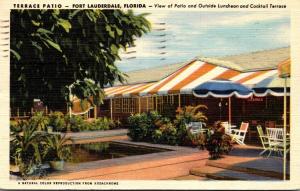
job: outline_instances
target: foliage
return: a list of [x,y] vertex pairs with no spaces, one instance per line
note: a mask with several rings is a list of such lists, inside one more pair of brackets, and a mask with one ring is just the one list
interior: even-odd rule
[[183,108],[178,108],[176,112],[177,112],[176,118],[174,121],[174,123],[177,129],[177,135],[180,143],[178,144],[183,145],[195,145],[196,141],[192,139],[196,139],[195,138],[186,127],[186,124],[193,122],[199,121],[205,123],[207,120],[207,118],[202,110],[207,110],[207,106],[203,105],[200,105],[196,106],[186,106]]
[[66,129],[68,129],[74,132],[91,131],[104,130],[108,130],[114,128],[118,125],[120,125],[120,124],[117,120],[116,122],[110,119],[105,117],[101,118],[102,117],[93,120],[91,121],[84,120],[83,116],[77,115],[76,116],[72,115],[72,117],[66,116],[65,119],[66,125]]
[[162,118],[162,116],[155,111],[152,111],[147,113],[137,114],[133,115],[128,118],[129,126],[129,131],[128,136],[129,136],[135,141],[152,141],[152,136],[155,131],[158,127],[156,126],[159,124],[157,124]]
[[183,108],[178,108],[176,112],[177,112],[176,119],[177,123],[183,123],[187,124],[191,122],[198,122],[196,121],[202,122],[206,122],[207,120],[207,118],[201,110],[205,109],[206,110],[208,109],[207,106],[203,105],[200,105],[196,106],[186,106],[182,109]]
[[48,125],[53,127],[54,129],[52,130],[62,132],[66,131],[66,127],[64,114],[61,112],[55,111],[57,112],[51,112],[48,117],[49,117],[49,123]]
[[46,135],[45,132],[37,132],[35,121],[27,121],[23,120],[21,121],[17,121],[17,124],[13,124],[11,127],[10,142],[10,158],[15,161],[15,163],[19,168],[20,172],[23,177],[33,173],[34,167],[40,165],[42,162],[42,158],[41,154],[43,150],[45,143],[45,139]]
[[46,115],[45,117],[43,112],[35,112],[33,116],[30,118],[29,123],[36,127],[38,131],[42,131],[46,130],[46,126],[47,127],[49,123],[49,119]]
[[142,141],[147,138],[148,132],[148,130],[150,127],[149,121],[150,122],[146,113],[141,113],[143,114],[137,114],[133,115],[128,118],[129,125],[129,129],[128,136],[134,141]]
[[122,126],[122,122],[119,120],[110,120],[110,125],[109,123],[110,129],[115,129],[123,127]]
[[94,130],[109,130],[111,127],[113,123],[111,119],[104,117],[102,118],[98,118],[94,120],[94,121],[89,124],[85,130],[93,131]]
[[[18,107],[31,107],[33,98],[39,98],[53,110],[60,108],[62,103],[69,99],[70,90],[76,96],[82,100],[89,99],[92,95],[94,104],[100,103],[103,97],[103,93],[102,88],[108,84],[112,84],[117,80],[124,82],[125,76],[115,65],[115,61],[120,59],[118,51],[134,45],[134,40],[150,30],[150,24],[145,18],[145,14],[135,15],[132,11],[114,10],[102,10],[98,9],[92,10],[52,10],[11,10],[11,54],[10,69],[11,73],[10,80],[11,86],[10,91],[11,99],[11,105]],[[71,89],[67,88],[72,84]]]
[[82,130],[85,130],[86,124],[82,116],[78,115],[72,115],[71,117],[68,115],[65,116],[66,126],[67,130],[70,130],[74,132],[78,132]]
[[177,144],[177,131],[175,127],[171,122],[166,122],[168,123],[162,124],[159,128],[160,133],[161,131],[161,136],[159,141],[155,141],[157,142],[166,144],[175,145]]
[[206,145],[207,138],[206,134],[202,133],[199,133],[193,134],[189,132],[188,135],[190,142],[191,140],[191,145],[193,146],[197,146],[198,148],[202,150],[205,149],[205,145]]
[[201,105],[196,107],[189,106],[180,111],[178,115],[176,116],[176,120],[172,121],[168,118],[163,116],[158,113],[153,111],[151,112],[133,115],[128,118],[129,126],[129,131],[128,135],[132,140],[137,141],[144,141],[156,143],[175,145],[196,145],[202,148],[204,143],[205,139],[202,134],[196,136],[191,134],[189,130],[186,127],[186,123],[192,121],[200,120],[205,121],[207,120],[206,116],[201,112],[200,113],[199,109],[206,108],[206,106]]
[[20,132],[22,129],[22,125],[20,125],[20,124],[22,120],[11,120],[10,123],[10,132],[12,133],[16,132]]
[[53,161],[68,160],[71,156],[71,148],[66,145],[65,145],[70,139],[71,138],[66,138],[66,134],[62,137],[59,135],[52,134],[52,135],[47,136],[46,148],[43,154],[44,158],[48,161]]
[[205,145],[206,149],[208,150],[210,155],[210,159],[217,159],[221,157],[221,155],[226,154],[232,149],[231,137],[229,135],[225,134],[225,127],[223,126],[222,125],[220,121],[217,121],[210,130],[207,134],[207,139]]

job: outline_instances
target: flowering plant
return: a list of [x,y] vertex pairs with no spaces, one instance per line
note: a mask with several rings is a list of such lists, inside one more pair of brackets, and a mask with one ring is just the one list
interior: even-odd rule
[[228,154],[232,149],[232,144],[231,137],[225,133],[225,127],[220,123],[222,122],[218,121],[214,123],[214,124],[210,129],[207,134],[206,142],[205,146],[207,150],[208,150],[210,155],[210,159],[216,159],[220,158],[223,154]]

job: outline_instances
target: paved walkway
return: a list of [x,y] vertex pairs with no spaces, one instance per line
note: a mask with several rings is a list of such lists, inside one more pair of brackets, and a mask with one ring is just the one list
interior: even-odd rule
[[[230,152],[230,154],[222,159],[218,160],[218,162],[223,163],[230,163],[228,162],[234,163],[234,165],[247,168],[251,168],[260,169],[266,171],[270,171],[280,173],[282,173],[283,169],[283,157],[275,156],[277,155],[272,155],[269,157],[263,157],[258,154],[262,151],[262,147],[252,146],[245,146],[235,145],[234,149]],[[289,159],[287,162],[287,171],[289,175]]]
[[196,166],[204,166],[209,154],[205,151],[200,151],[195,148],[155,144],[140,142],[135,142],[120,140],[118,142],[122,144],[127,144],[166,149],[171,150],[163,152],[142,155],[130,156],[123,158],[117,158],[106,160],[71,164],[73,163],[67,163],[64,171],[60,172],[58,171],[50,174],[46,179],[80,180],[84,179],[93,180],[154,180],[171,179],[177,177],[181,177],[189,174],[190,169]]
[[[252,146],[245,146],[235,145],[233,150],[228,155],[224,155],[221,159],[215,160],[207,160],[206,165],[192,168],[189,175],[204,177],[213,179],[228,180],[277,180],[283,178],[283,161],[282,157],[271,155],[271,157],[263,157],[258,155],[262,151],[262,147]],[[287,178],[289,178],[289,159],[287,165]],[[191,179],[191,177],[187,176],[181,178],[181,180],[185,178],[187,179]]]

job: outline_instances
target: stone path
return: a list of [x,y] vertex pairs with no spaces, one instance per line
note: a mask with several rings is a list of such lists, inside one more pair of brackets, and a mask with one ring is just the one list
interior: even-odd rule
[[[164,152],[147,154],[143,155],[131,156],[106,160],[72,164],[66,164],[65,170],[61,172],[50,173],[47,179],[79,180],[83,179],[92,180],[156,180],[171,179],[177,177],[181,177],[189,174],[190,169],[196,166],[204,166],[209,154],[205,151],[200,151],[195,148],[164,145],[139,142],[134,142],[123,140],[113,141],[115,142],[140,146],[161,148],[171,150]],[[199,180],[203,178],[198,177]]]
[[[227,155],[220,159],[216,160],[207,160],[206,165],[204,166],[195,167],[190,170],[190,175],[209,178],[219,180],[280,180],[283,176],[282,172],[283,166],[283,162],[282,157],[274,156],[267,158],[259,156],[261,149],[260,147],[252,146],[243,146],[235,145],[234,149]],[[287,176],[289,179],[289,161],[287,167]],[[190,176],[186,176],[187,180],[190,180]],[[184,177],[180,178],[184,180]]]

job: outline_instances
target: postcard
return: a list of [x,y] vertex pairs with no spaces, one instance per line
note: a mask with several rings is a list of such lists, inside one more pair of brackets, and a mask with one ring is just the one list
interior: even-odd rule
[[180,1],[95,1],[63,1],[53,2],[28,0],[24,1],[17,0],[13,2],[1,1],[0,42],[1,84],[0,89],[1,147],[0,173],[1,189],[186,189],[191,190],[216,189],[299,189],[299,127],[299,91],[296,84],[299,79],[299,52],[300,4],[296,1],[222,1],[194,0]]

